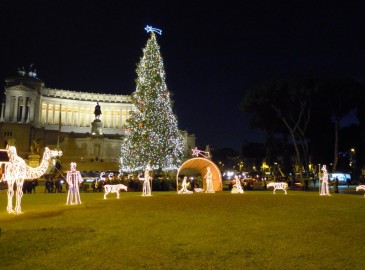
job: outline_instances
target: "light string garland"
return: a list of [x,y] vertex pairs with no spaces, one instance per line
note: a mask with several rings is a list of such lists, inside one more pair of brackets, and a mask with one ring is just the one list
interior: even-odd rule
[[131,112],[130,116],[127,120],[124,142],[121,147],[120,158],[120,171],[128,173],[144,170],[145,164],[150,161],[150,165],[153,170],[172,171],[177,169],[182,160],[184,148],[184,140],[178,128],[177,120],[172,110],[172,102],[165,81],[165,74],[163,62],[157,42],[155,33],[158,32],[156,28],[146,27],[146,30],[151,33],[146,46],[143,50],[143,56],[137,67],[136,91],[131,96],[132,102],[135,106],[135,110]]

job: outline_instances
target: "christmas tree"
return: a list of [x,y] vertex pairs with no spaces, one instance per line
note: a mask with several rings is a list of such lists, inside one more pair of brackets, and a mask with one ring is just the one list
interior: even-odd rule
[[138,77],[136,81],[136,89],[131,98],[136,110],[132,111],[125,127],[125,136],[123,144],[121,148],[120,165],[121,172],[131,172],[144,169],[149,161],[154,170],[158,170],[167,171],[176,170],[182,161],[184,146],[183,139],[177,125],[177,120],[172,110],[172,103],[169,92],[166,85],[163,61],[154,31],[150,31],[151,33],[143,52],[143,56],[140,61],[136,70]]

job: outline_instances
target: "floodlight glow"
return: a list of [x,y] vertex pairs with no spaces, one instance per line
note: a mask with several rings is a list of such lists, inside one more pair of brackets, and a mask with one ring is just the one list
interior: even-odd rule
[[287,195],[287,191],[288,185],[286,182],[271,182],[267,184],[267,187],[274,187],[273,192],[274,195],[276,193],[274,192],[278,189],[283,190]]
[[[11,146],[7,149],[9,160],[5,165],[5,169],[3,181],[7,181],[8,185],[8,202],[7,209],[8,213],[21,214],[21,199],[23,195],[23,190],[22,190],[25,179],[36,179],[42,176],[47,170],[49,166],[50,162],[53,157],[61,156],[63,151],[51,150],[46,146],[41,163],[38,167],[34,168],[27,165],[23,159],[17,155],[16,146]],[[12,203],[14,194],[14,184],[16,184],[16,199],[15,208],[13,209]]]
[[126,186],[122,184],[119,184],[115,185],[104,185],[104,191],[105,191],[104,195],[104,199],[108,199],[107,198],[106,196],[110,193],[116,193],[117,195],[117,199],[121,198],[120,197],[119,191],[123,189],[126,191],[127,191],[127,186]]
[[71,162],[70,167],[70,171],[67,172],[67,175],[66,180],[69,186],[68,190],[68,194],[66,204],[82,204],[79,191],[79,184],[83,182],[82,176],[81,176],[80,172],[76,170],[76,165],[78,165],[74,162]]

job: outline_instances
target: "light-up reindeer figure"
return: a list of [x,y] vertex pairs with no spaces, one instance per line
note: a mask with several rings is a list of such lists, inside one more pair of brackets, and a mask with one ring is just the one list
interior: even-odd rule
[[[51,150],[46,146],[42,159],[41,163],[38,167],[34,168],[27,165],[23,159],[17,155],[16,146],[10,146],[7,151],[8,151],[9,162],[5,166],[5,172],[3,180],[8,182],[8,187],[8,202],[7,209],[8,213],[13,213],[17,214],[21,213],[21,201],[23,193],[23,185],[25,179],[36,179],[42,176],[47,170],[49,166],[50,162],[53,157],[62,156],[62,151],[55,150]],[[14,184],[16,184],[16,199],[15,208],[13,209],[12,203],[14,194]]]
[[72,162],[70,166],[70,171],[67,172],[67,175],[66,180],[68,184],[69,188],[68,189],[68,194],[66,204],[81,204],[81,202],[79,190],[79,184],[83,182],[82,176],[81,176],[80,172],[76,170],[76,165],[78,165],[74,162]]

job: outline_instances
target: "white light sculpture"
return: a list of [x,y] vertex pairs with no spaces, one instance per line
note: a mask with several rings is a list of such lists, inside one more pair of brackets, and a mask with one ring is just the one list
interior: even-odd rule
[[238,176],[236,175],[235,174],[234,181],[235,179],[235,184],[234,184],[232,189],[231,192],[232,193],[234,194],[239,193],[244,193],[244,191],[242,187],[241,182]]
[[160,29],[155,28],[151,26],[146,25],[148,26],[145,27],[145,29],[147,32],[147,33],[151,32],[155,32],[159,34],[160,35],[162,35],[162,30]]
[[105,191],[104,195],[104,199],[108,199],[107,198],[106,196],[110,193],[116,193],[117,195],[117,199],[121,198],[120,197],[119,191],[123,189],[126,191],[127,191],[127,186],[126,186],[122,184],[118,184],[114,185],[104,185],[104,191]]
[[[365,185],[360,185],[356,187],[356,191],[363,190],[365,191]],[[364,192],[364,196],[365,198],[365,194]]]
[[149,174],[152,168],[151,169],[150,163],[148,163],[145,170],[144,174],[144,178],[139,177],[139,180],[143,180],[143,187],[142,196],[151,196],[151,186],[150,181],[152,181],[152,178]]
[[183,178],[182,187],[178,192],[178,194],[192,194],[193,192],[187,189],[187,187],[189,184],[187,181],[187,176],[186,176]]
[[78,165],[74,162],[71,162],[70,167],[70,171],[67,172],[66,180],[68,184],[68,194],[66,204],[81,204],[81,202],[79,190],[79,184],[83,182],[82,176],[81,176],[80,172],[76,170],[76,165]]
[[194,188],[194,192],[199,193],[203,193],[204,191],[204,189],[200,188]]
[[213,184],[212,177],[213,177],[212,173],[209,166],[208,168],[207,166],[207,172],[205,176],[204,177],[206,180],[206,191],[204,192],[209,193],[215,193],[213,186]]
[[[8,202],[7,209],[8,213],[21,214],[21,199],[23,194],[23,190],[22,190],[25,179],[36,179],[42,176],[47,170],[49,166],[50,162],[53,157],[61,156],[63,151],[51,150],[46,146],[41,163],[38,167],[34,168],[27,165],[23,159],[17,155],[16,146],[11,146],[7,149],[9,160],[5,165],[5,170],[3,178],[3,181],[7,181],[8,185]],[[14,194],[14,184],[16,184],[16,202],[14,210],[12,204]]]
[[278,189],[283,190],[287,195],[287,191],[288,185],[286,182],[271,182],[267,184],[267,187],[274,187],[273,192],[274,195],[276,193],[274,192]]
[[192,156],[197,156],[195,157],[201,156],[205,158],[209,158],[210,157],[210,153],[211,152],[207,151],[198,150],[196,146],[193,150],[192,148]]
[[101,172],[99,178],[100,181],[105,181],[105,176],[104,178],[105,172]]
[[323,171],[323,174],[321,178],[320,177],[320,181],[322,181],[322,184],[320,194],[322,196],[331,196],[329,190],[329,178],[328,173],[326,167],[326,165],[323,165],[321,170]]

